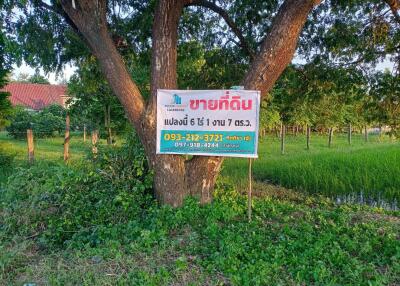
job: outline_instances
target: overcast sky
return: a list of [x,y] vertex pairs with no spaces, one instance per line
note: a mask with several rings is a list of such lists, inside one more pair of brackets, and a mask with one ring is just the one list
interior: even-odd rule
[[[64,78],[68,81],[73,74],[77,67],[73,66],[66,66],[63,71],[64,72],[57,77],[56,77],[55,73],[51,73],[47,75],[46,76],[42,70],[41,69],[41,74],[47,78],[48,78],[49,82],[53,84],[56,84],[62,82]],[[35,73],[35,69],[30,67],[25,64],[24,64],[20,67],[14,66],[13,74],[13,78],[17,78],[18,74],[22,73],[32,75]],[[387,60],[377,65],[377,70],[383,70],[388,69],[392,72],[394,65],[394,63],[388,60]],[[303,62],[303,61],[295,58],[294,61],[298,63]]]

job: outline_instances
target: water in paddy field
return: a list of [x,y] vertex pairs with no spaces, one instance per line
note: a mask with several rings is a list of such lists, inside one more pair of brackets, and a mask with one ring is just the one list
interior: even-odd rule
[[337,204],[358,204],[365,205],[373,207],[377,207],[382,208],[386,210],[396,211],[400,210],[399,205],[396,199],[390,202],[382,198],[379,193],[378,198],[376,198],[366,197],[364,193],[360,192],[361,193],[354,193],[336,196],[335,195],[334,199]]

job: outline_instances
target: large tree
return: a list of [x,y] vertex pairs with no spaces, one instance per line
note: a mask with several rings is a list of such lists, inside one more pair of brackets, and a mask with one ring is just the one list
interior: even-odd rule
[[[135,1],[108,2],[104,0],[93,1],[87,0],[64,0],[51,2],[33,1],[33,6],[40,9],[41,13],[51,11],[50,16],[36,18],[37,21],[50,23],[49,27],[54,27],[54,35],[43,33],[39,35],[46,42],[50,42],[65,29],[57,24],[57,17],[62,17],[82,40],[97,59],[101,69],[112,90],[123,106],[128,119],[135,128],[144,146],[148,160],[155,171],[154,185],[155,195],[160,202],[176,206],[180,205],[187,194],[199,196],[202,202],[210,201],[213,188],[223,160],[221,157],[195,156],[187,161],[184,156],[168,155],[156,155],[156,89],[177,89],[177,49],[179,33],[185,26],[178,29],[180,23],[186,23],[185,11],[190,7],[196,11],[193,15],[201,19],[202,15],[211,15],[203,11],[212,11],[217,16],[216,25],[220,24],[222,18],[235,36],[233,40],[243,49],[243,55],[247,56],[248,69],[243,78],[242,83],[246,89],[257,89],[265,97],[293,57],[300,34],[310,12],[321,1],[315,0],[286,0],[282,3],[277,1],[236,1],[229,7],[236,17],[230,17],[229,13],[221,7],[227,4],[223,1],[187,0],[160,0],[155,4],[151,36],[151,48],[152,46],[150,97],[146,100],[127,69],[123,56],[124,39],[120,39],[114,33],[119,30],[111,11],[132,3],[136,5],[132,10],[141,11],[152,8],[152,0],[148,6]],[[127,36],[144,41],[134,43],[137,51],[144,51],[150,37],[145,32]],[[66,37],[62,38],[63,43],[55,45],[55,51],[60,48],[60,53],[65,52],[59,47],[77,40],[69,32]],[[25,34],[38,28],[33,24],[26,26]],[[67,54],[48,63],[50,67],[57,64]],[[140,25],[149,21],[143,12],[144,22],[137,18],[136,25]],[[27,20],[32,19],[31,11],[27,10]],[[260,7],[260,11],[250,9],[255,7]],[[31,57],[32,63],[36,58]]]
[[[161,88],[172,89],[177,88],[177,53],[178,23],[184,7],[190,5],[199,5],[216,10],[216,6],[207,1],[161,0],[157,5],[154,17],[152,36],[152,57],[151,96],[146,104],[135,83],[127,72],[125,65],[113,42],[107,27],[106,12],[106,2],[79,1],[74,7],[71,1],[61,1],[63,9],[82,35],[93,53],[99,61],[101,68],[114,92],[119,98],[144,145],[148,159],[155,170],[155,180],[154,187],[156,196],[160,202],[176,206],[182,203],[184,196],[188,194],[197,195],[205,202],[211,200],[211,193],[222,162],[222,157],[212,157],[196,156],[187,161],[183,156],[169,155],[155,155],[156,121],[156,91]],[[268,36],[264,39],[259,51],[243,81],[245,88],[261,90],[263,96],[271,89],[274,83],[293,57],[300,32],[310,11],[317,3],[313,0],[287,0],[282,5],[272,25]]]

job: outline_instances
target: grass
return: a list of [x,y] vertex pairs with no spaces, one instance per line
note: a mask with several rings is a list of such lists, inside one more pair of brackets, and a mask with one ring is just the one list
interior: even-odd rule
[[[400,203],[400,143],[386,138],[380,142],[378,136],[370,136],[369,142],[365,143],[362,135],[353,136],[353,141],[351,147],[347,142],[347,137],[343,135],[335,136],[333,145],[330,149],[327,145],[327,136],[312,136],[310,150],[306,150],[305,136],[291,136],[287,138],[285,154],[281,155],[279,139],[270,135],[259,144],[259,158],[253,162],[253,171],[255,180],[270,183],[311,193],[317,193],[332,197],[356,193],[362,193],[366,196],[374,199],[383,198],[392,202],[396,200]],[[245,189],[247,182],[247,160],[231,158],[225,161],[223,174],[238,185]]]
[[[187,200],[184,206],[178,209],[151,207],[140,217],[128,217],[126,222],[118,224],[104,224],[100,222],[90,228],[77,227],[74,231],[74,237],[58,247],[48,247],[32,229],[33,235],[20,235],[17,229],[13,230],[14,236],[10,238],[9,227],[0,228],[0,285],[32,283],[43,285],[398,285],[400,281],[400,213],[349,205],[337,206],[330,201],[321,197],[311,197],[281,189],[265,192],[253,202],[253,221],[249,223],[246,217],[246,198],[223,187],[216,195],[216,199],[211,205],[201,206],[193,200]],[[85,243],[81,240],[86,237],[96,237],[96,244]],[[17,218],[21,223],[31,219],[22,215]],[[37,223],[46,227],[46,219]],[[27,210],[27,216],[35,209]],[[8,220],[13,214],[6,214]],[[98,201],[98,209],[103,208]]]
[[[60,137],[44,138],[34,140],[35,152],[35,156],[36,160],[62,160],[63,158],[64,138]],[[15,140],[8,136],[6,132],[0,132],[0,146],[5,150],[15,155],[17,160],[22,162],[27,160],[27,145],[26,140]],[[72,133],[71,136],[70,147],[70,151],[71,159],[74,160],[79,159],[83,157],[86,151],[90,150],[90,143],[88,139],[84,144],[81,134],[76,134]]]
[[[253,204],[253,220],[248,223],[246,214],[247,204],[246,197],[235,191],[232,181],[244,184],[246,160],[227,160],[223,178],[219,180],[213,204],[200,205],[193,199],[188,199],[182,207],[175,209],[159,206],[137,193],[144,182],[136,179],[143,176],[141,163],[133,167],[119,159],[136,162],[125,153],[104,156],[105,166],[95,165],[87,159],[76,160],[67,165],[61,161],[59,143],[43,141],[52,151],[41,155],[47,159],[28,167],[14,168],[0,195],[0,285],[23,285],[30,282],[39,285],[400,285],[400,212],[349,204],[337,205],[331,200],[319,195],[310,195],[256,182]],[[340,147],[326,150],[321,139],[319,148],[314,141],[313,150],[308,151],[288,141],[287,155],[280,156],[277,141],[263,142],[258,163],[273,154],[285,162],[291,154],[295,156],[333,156],[341,154]],[[357,153],[377,147],[385,149],[397,148],[395,143],[359,143],[348,154]],[[2,142],[21,152],[17,160],[24,160],[23,142],[15,142],[3,137]],[[81,149],[81,156],[89,146],[75,146]]]

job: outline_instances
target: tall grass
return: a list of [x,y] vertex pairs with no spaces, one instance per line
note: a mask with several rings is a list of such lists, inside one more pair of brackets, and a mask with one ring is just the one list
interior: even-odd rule
[[[334,144],[330,149],[327,145],[327,136],[318,136],[314,135],[310,150],[306,150],[305,136],[289,136],[286,145],[286,155],[280,155],[278,138],[270,136],[260,142],[259,151],[259,159],[255,160],[253,170],[255,179],[261,181],[267,181],[271,183],[312,193],[320,193],[331,196],[361,193],[367,197],[374,199],[383,198],[387,200],[400,202],[400,144],[387,138],[378,138],[378,136],[370,136],[369,142],[365,142],[362,135],[355,135],[351,146],[347,143],[346,135],[339,135],[334,138]],[[247,160],[230,158],[225,161],[223,174],[244,188],[247,182]]]

